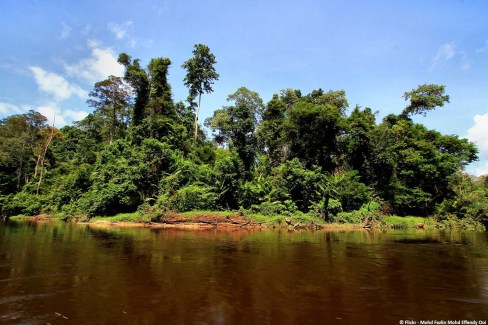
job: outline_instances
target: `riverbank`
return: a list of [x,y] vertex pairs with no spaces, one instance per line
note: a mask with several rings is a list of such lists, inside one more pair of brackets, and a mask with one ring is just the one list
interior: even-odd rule
[[221,229],[273,229],[280,228],[313,230],[328,229],[344,230],[349,229],[358,229],[363,226],[355,224],[324,223],[322,220],[308,216],[287,217],[283,216],[268,217],[260,215],[251,215],[243,216],[236,212],[228,211],[194,211],[183,213],[167,213],[162,216],[156,218],[139,212],[131,213],[118,214],[114,216],[86,218],[82,217],[66,219],[61,216],[51,215],[23,216],[17,216],[10,218],[19,220],[23,219],[40,222],[47,222],[57,220],[104,227],[135,227],[158,228],[174,228],[198,230],[210,229],[214,228]]
[[392,216],[376,216],[371,222],[355,223],[326,223],[321,219],[304,214],[293,216],[267,216],[256,214],[244,214],[234,211],[191,211],[193,212],[178,213],[172,212],[157,216],[140,212],[118,214],[114,216],[94,217],[89,219],[84,216],[80,216],[68,219],[58,215],[16,216],[11,219],[25,219],[42,222],[57,220],[93,225],[103,227],[136,227],[192,229],[192,230],[217,228],[222,229],[265,229],[318,230],[323,229],[334,230],[377,229],[385,230],[390,229],[452,229],[475,230],[481,231],[485,230],[483,226],[471,220],[449,218],[442,220],[436,219],[432,217],[428,218],[410,216],[406,217]]

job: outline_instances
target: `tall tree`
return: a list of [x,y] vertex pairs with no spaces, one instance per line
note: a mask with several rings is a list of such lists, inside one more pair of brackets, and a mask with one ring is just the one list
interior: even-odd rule
[[370,132],[370,143],[372,147],[370,157],[373,176],[373,184],[381,198],[388,202],[391,208],[398,214],[427,215],[434,213],[435,206],[451,195],[450,184],[452,178],[458,170],[477,159],[477,148],[465,139],[460,139],[456,136],[446,136],[415,123],[409,118],[409,114],[423,114],[441,105],[450,98],[444,94],[444,86],[424,85],[411,92],[407,92],[404,97],[411,100],[411,104],[398,116],[391,114],[385,117],[380,125]]
[[149,99],[150,89],[150,85],[149,78],[145,70],[140,66],[139,59],[132,60],[129,55],[125,53],[121,53],[118,58],[119,63],[125,66],[126,69],[124,77],[125,81],[127,81],[135,91],[135,96],[132,120],[132,124],[136,126],[141,124],[144,117],[145,109]]
[[285,104],[287,109],[290,109],[293,105],[302,100],[302,95],[300,90],[295,90],[288,88],[289,89],[284,89],[280,91],[280,100],[282,100]]
[[194,144],[196,144],[198,132],[198,116],[201,105],[201,96],[204,92],[209,93],[213,91],[212,86],[214,81],[218,80],[219,76],[214,67],[216,63],[215,56],[210,51],[208,46],[201,44],[195,44],[193,52],[194,56],[185,62],[182,67],[188,71],[184,79],[184,83],[189,89],[190,98],[193,100],[198,96],[198,102],[195,117]]
[[257,131],[257,137],[260,143],[270,160],[271,165],[274,167],[278,166],[283,160],[285,148],[283,136],[283,129],[286,107],[286,103],[275,94],[264,110],[263,113],[262,121],[259,125]]
[[409,92],[405,92],[403,98],[410,101],[410,105],[406,107],[403,111],[401,115],[403,117],[407,117],[411,115],[418,114],[425,116],[427,112],[436,108],[437,107],[443,107],[446,102],[449,103],[449,95],[445,95],[445,86],[441,85],[425,84],[421,85]]
[[306,168],[311,168],[315,165],[320,166],[325,171],[330,172],[336,167],[338,150],[337,138],[343,127],[341,109],[335,106],[329,105],[318,105],[306,102],[299,102],[287,111],[287,116],[284,126],[285,137],[289,146],[289,154],[291,158],[298,158],[305,164]]
[[97,113],[103,117],[108,121],[109,129],[109,143],[112,144],[117,124],[123,124],[123,119],[127,114],[127,108],[131,100],[129,90],[120,77],[111,76],[107,79],[96,83],[93,90],[89,95],[90,97],[87,102],[91,107],[95,108]]
[[354,170],[358,171],[363,181],[367,182],[371,180],[372,173],[371,168],[371,158],[373,145],[371,139],[371,134],[376,127],[375,114],[369,107],[362,110],[357,105],[346,120],[346,133],[342,140],[344,159],[348,166]]
[[30,176],[34,174],[48,134],[47,119],[40,113],[30,110],[27,114],[15,115],[0,120],[0,151],[0,194],[6,194],[20,190],[21,186],[29,182]]
[[328,104],[336,107],[340,109],[343,114],[349,105],[347,100],[345,91],[343,90],[333,91],[334,90],[330,90],[327,92],[322,94],[316,98],[315,97],[314,103],[320,105],[326,105]]
[[37,194],[39,194],[39,191],[43,177],[44,171],[44,165],[46,156],[48,152],[49,147],[55,135],[58,136],[61,134],[58,130],[54,128],[54,121],[52,126],[49,130],[49,135],[46,135],[45,143],[40,153],[39,153],[35,169],[34,176],[37,176],[37,171],[39,166],[39,179],[37,184],[36,193]]
[[235,149],[243,163],[246,172],[249,172],[255,160],[257,148],[257,140],[255,136],[255,131],[258,119],[261,114],[264,107],[262,100],[256,92],[251,91],[245,87],[241,87],[234,93],[228,96],[228,101],[233,101],[234,105],[215,111],[213,117],[207,119],[206,124],[219,133],[214,137],[219,144],[227,143]]
[[171,64],[171,60],[167,58],[152,58],[149,64],[148,68],[150,79],[150,100],[149,105],[151,110],[151,114],[155,117],[175,117],[176,113],[174,105],[172,100],[171,87],[167,79],[168,69]]

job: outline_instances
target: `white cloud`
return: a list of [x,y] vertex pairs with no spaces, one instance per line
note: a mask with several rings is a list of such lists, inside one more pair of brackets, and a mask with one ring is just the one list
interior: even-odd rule
[[476,176],[488,175],[488,162],[486,162],[482,165],[477,167],[475,167],[474,174]]
[[488,175],[488,161],[482,161],[478,162],[475,162],[466,167],[466,172],[469,174],[477,176]]
[[76,85],[72,85],[64,78],[56,73],[48,72],[39,67],[30,67],[30,69],[33,73],[37,84],[40,90],[53,95],[58,100],[64,100],[69,98],[74,95],[78,96],[82,98],[86,98],[88,93]]
[[69,37],[71,33],[72,29],[72,28],[67,25],[63,22],[62,25],[62,29],[60,35],[60,39],[64,40],[65,39]]
[[77,111],[69,109],[64,110],[59,107],[56,103],[47,103],[37,107],[36,110],[43,115],[48,119],[48,124],[52,125],[53,121],[55,126],[59,128],[64,126],[68,124],[73,121],[78,121],[84,118],[89,114],[81,110]]
[[48,102],[38,106],[26,105],[17,105],[9,103],[4,102],[0,102],[0,116],[9,116],[19,114],[24,114],[31,110],[37,111],[43,115],[48,119],[48,124],[51,125],[55,122],[55,126],[59,128],[64,126],[74,121],[79,121],[86,117],[88,113],[82,110],[63,109],[59,107],[57,102]]
[[106,79],[109,75],[123,76],[124,71],[124,67],[118,63],[115,53],[109,48],[102,48],[100,42],[95,40],[89,40],[88,45],[92,48],[90,57],[82,60],[77,63],[71,65],[65,64],[66,72],[71,76],[80,77],[84,79],[92,85],[96,82]]
[[37,111],[43,115],[48,119],[48,124],[52,125],[54,121],[54,126],[59,128],[67,124],[67,122],[62,113],[55,103],[51,103],[53,104],[48,104],[37,107],[36,110]]
[[25,112],[25,109],[17,105],[4,102],[0,102],[0,115],[8,115],[21,114]]
[[475,143],[478,146],[480,157],[488,157],[488,113],[481,115],[475,115],[473,119],[474,119],[474,125],[468,130],[467,135],[468,140]]
[[469,128],[465,137],[470,141],[476,144],[479,150],[480,161],[475,162],[470,164],[466,169],[468,173],[476,176],[487,175],[488,173],[488,113],[481,115],[475,115],[473,119],[475,123]]
[[440,46],[435,57],[434,58],[431,66],[431,70],[439,66],[442,66],[454,57],[456,52],[454,43],[447,43]]
[[117,39],[121,40],[125,38],[129,30],[133,26],[133,22],[129,20],[121,24],[111,23],[109,23],[108,28],[114,34]]
[[85,118],[88,114],[87,112],[80,110],[76,111],[72,110],[65,110],[63,113],[64,116],[74,121],[79,121]]

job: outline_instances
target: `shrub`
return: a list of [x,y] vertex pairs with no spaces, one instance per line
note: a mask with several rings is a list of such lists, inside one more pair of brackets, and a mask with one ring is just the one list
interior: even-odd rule
[[259,205],[252,206],[251,211],[253,213],[259,213],[266,216],[277,216],[275,215],[289,216],[294,215],[297,211],[297,207],[295,203],[290,200],[286,200],[282,202],[278,201],[272,202],[264,202]]
[[173,193],[166,193],[161,196],[158,201],[158,206],[165,210],[175,209],[179,212],[183,212],[195,210],[212,210],[217,208],[218,196],[213,190],[212,188],[203,184],[192,184],[182,188]]
[[8,217],[22,214],[25,215],[32,216],[40,214],[43,206],[44,197],[40,195],[32,194],[25,192],[20,192],[13,196],[9,196],[7,200],[2,204],[1,214]]
[[[326,198],[322,198],[319,202],[313,203],[309,208],[310,212],[309,210],[310,215],[323,219],[325,218],[325,208],[324,210]],[[342,212],[342,206],[340,202],[338,200],[334,199],[329,199],[328,204],[328,210],[329,218],[332,222],[334,215],[335,217],[338,213]]]
[[294,159],[287,161],[273,170],[274,175],[272,181],[275,186],[274,191],[274,199],[283,201],[289,199],[291,199],[297,206],[300,211],[307,212],[311,203],[320,200],[320,184],[324,178],[320,171],[320,168],[316,167],[312,170],[306,169],[300,161],[296,157]]
[[87,211],[87,215],[90,217],[97,216],[108,216],[123,212],[131,212],[135,211],[140,202],[140,198],[136,191],[136,188],[131,184],[119,184],[107,183],[96,189],[93,189],[81,197],[77,204],[77,208],[81,211]]
[[351,171],[347,172],[337,173],[328,178],[334,193],[334,198],[341,202],[342,208],[345,211],[353,211],[361,208],[361,206],[369,200],[372,194],[372,190],[361,181],[357,171]]
[[[272,191],[272,186],[270,181],[267,177],[257,176],[251,180],[241,184],[239,191],[239,204],[245,208],[248,208],[254,205],[271,204],[271,202],[264,202],[270,200],[270,195]],[[279,201],[273,203],[279,203]]]

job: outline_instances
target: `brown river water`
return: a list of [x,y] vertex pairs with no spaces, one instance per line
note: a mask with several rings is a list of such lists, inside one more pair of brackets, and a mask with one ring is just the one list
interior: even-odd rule
[[243,230],[235,231],[126,228],[106,228],[57,222],[39,223],[24,221],[1,221],[0,226],[0,324],[7,324],[407,324],[411,321],[430,321],[445,325],[449,321],[476,321],[479,325],[488,319],[488,234],[481,232],[445,232],[422,230],[377,232],[367,230],[345,231],[311,231]]

